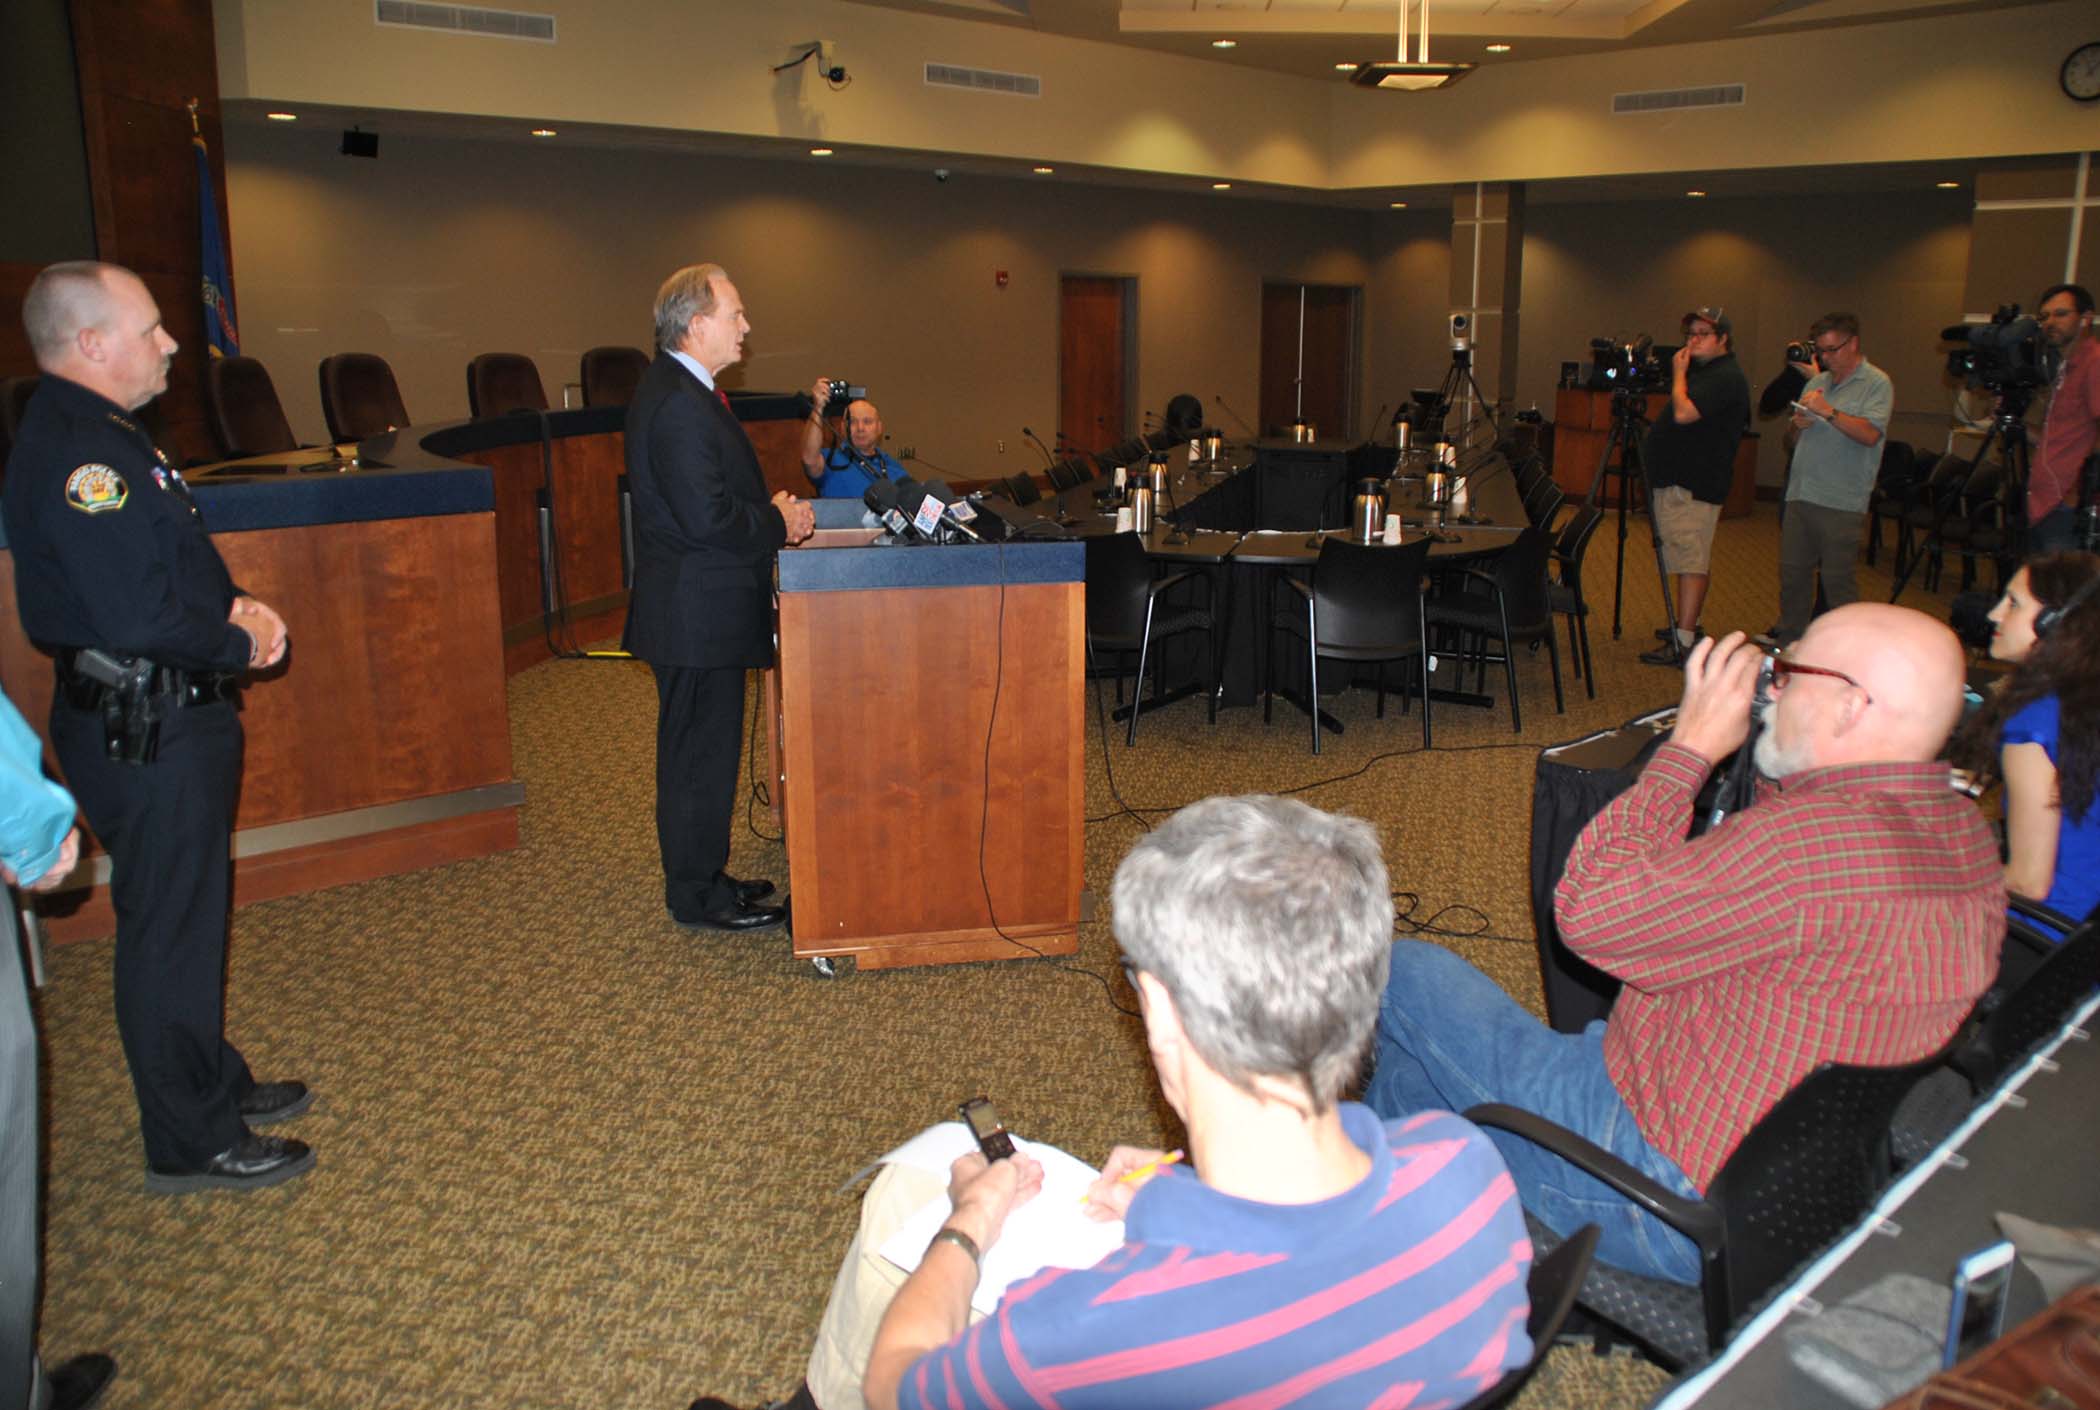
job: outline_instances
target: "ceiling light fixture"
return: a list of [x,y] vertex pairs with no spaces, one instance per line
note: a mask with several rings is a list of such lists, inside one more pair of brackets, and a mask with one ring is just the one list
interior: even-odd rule
[[1408,202],[1404,201],[1395,201],[1388,204],[1389,208],[1395,210],[1400,210],[1408,208]]
[[1391,62],[1369,62],[1359,65],[1348,80],[1359,86],[1407,91],[1417,91],[1446,87],[1462,78],[1476,66],[1469,63],[1432,63],[1428,55],[1429,0],[1421,0],[1421,18],[1416,61],[1407,60],[1407,0],[1397,0],[1398,22],[1398,40],[1396,60]]
[[1337,63],[1333,66],[1336,71],[1346,73],[1353,72],[1359,68],[1358,63],[1345,61]]
[[1959,189],[1961,183],[1954,181],[1941,181],[1936,184],[1936,189],[1947,190],[1952,190]]
[[1491,43],[1485,46],[1486,52],[1500,54],[1511,52],[1513,46],[1507,43]]
[[265,114],[267,120],[275,122],[293,122],[297,120],[297,115],[291,112],[283,111],[272,111]]
[[551,138],[557,135],[557,129],[543,127],[530,130],[530,135],[535,138]]
[[809,154],[813,157],[828,157],[834,155],[834,149],[829,147],[814,147],[809,150]]
[[1218,39],[1211,42],[1211,47],[1223,50],[1235,48],[1238,41],[1230,39]]
[[1051,174],[1055,171],[1054,167],[1047,165],[1039,165],[1032,168],[1033,174],[1044,175]]
[[1231,189],[1231,183],[1227,182],[1214,182],[1210,188],[1216,191],[1225,191]]
[[1690,189],[1685,193],[1688,197],[1695,198],[1703,198],[1707,196],[1708,192],[1702,189]]

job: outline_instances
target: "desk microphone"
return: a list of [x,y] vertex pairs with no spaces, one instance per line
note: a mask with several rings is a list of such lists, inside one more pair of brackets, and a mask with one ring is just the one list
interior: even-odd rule
[[1045,459],[1046,468],[1052,467],[1055,463],[1055,458],[1047,446],[1033,431],[1030,427],[1023,425],[1021,429],[1023,435],[1036,446]]
[[1371,419],[1363,441],[1368,442],[1375,441],[1388,404],[1382,403],[1378,410]]
[[1260,439],[1259,435],[1254,429],[1225,399],[1222,394],[1217,394],[1216,403],[1230,414],[1250,439]]
[[907,535],[916,533],[915,527],[898,508],[898,483],[887,479],[873,481],[864,493],[863,502],[895,540],[906,541]]
[[945,523],[974,542],[983,543],[984,539],[950,505],[955,493],[941,481],[931,481],[922,485],[908,477],[899,483],[899,504],[909,512],[913,528],[932,538],[931,529]]
[[1458,477],[1459,484],[1465,487],[1468,499],[1468,508],[1465,514],[1452,517],[1452,522],[1473,525],[1493,523],[1491,519],[1473,513],[1472,491],[1476,482],[1488,480],[1498,470],[1508,470],[1509,462],[1505,456],[1496,465],[1492,465],[1484,472],[1468,472]]

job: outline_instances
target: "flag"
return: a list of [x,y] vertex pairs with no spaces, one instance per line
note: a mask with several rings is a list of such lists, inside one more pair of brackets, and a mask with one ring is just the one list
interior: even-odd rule
[[212,357],[238,355],[240,350],[232,288],[228,271],[227,254],[220,231],[216,200],[206,145],[200,136],[193,139],[198,172],[201,243],[201,288],[206,334]]

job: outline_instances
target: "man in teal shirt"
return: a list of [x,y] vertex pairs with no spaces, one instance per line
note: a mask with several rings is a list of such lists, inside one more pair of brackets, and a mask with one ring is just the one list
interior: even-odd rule
[[1780,616],[1767,638],[1771,645],[1785,646],[1804,634],[1814,608],[1816,580],[1820,573],[1825,602],[1832,608],[1858,601],[1855,565],[1869,499],[1875,483],[1893,405],[1893,385],[1886,374],[1866,361],[1861,349],[1857,316],[1834,312],[1817,321],[1812,330],[1815,366],[1801,369],[1812,374],[1794,407],[1793,425],[1799,433],[1790,468],[1780,555]]

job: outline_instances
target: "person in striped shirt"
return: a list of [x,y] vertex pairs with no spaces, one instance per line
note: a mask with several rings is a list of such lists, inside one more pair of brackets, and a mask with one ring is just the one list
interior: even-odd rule
[[1012,1285],[989,1317],[971,1320],[979,1253],[996,1242],[1007,1213],[1035,1193],[1042,1171],[1024,1152],[989,1165],[975,1153],[955,1162],[950,1185],[954,1211],[917,1270],[898,1284],[882,1280],[876,1231],[928,1197],[931,1180],[893,1165],[864,1200],[861,1231],[832,1295],[807,1384],[789,1404],[843,1410],[859,1407],[1149,1407],[1438,1407],[1461,1403],[1528,1359],[1526,1279],[1532,1255],[1509,1173],[1483,1132],[1445,1111],[1388,1122],[1340,1096],[1359,1074],[1387,977],[1394,915],[1387,874],[1372,826],[1275,797],[1210,798],[1184,809],[1133,847],[1113,880],[1113,921],[1141,1006],[1148,1049],[1165,1098],[1187,1125],[1187,1161],[1126,1181],[1160,1153],[1118,1146],[1086,1198],[1095,1217],[1124,1219],[1125,1242],[1090,1269],[1047,1268]]

